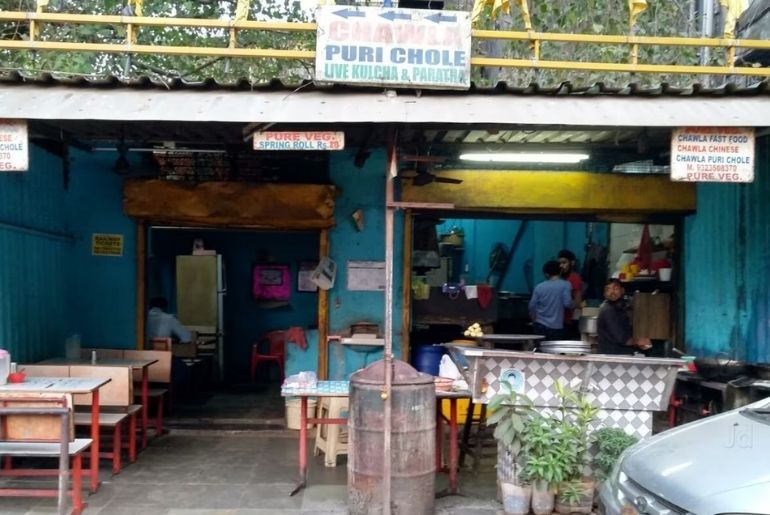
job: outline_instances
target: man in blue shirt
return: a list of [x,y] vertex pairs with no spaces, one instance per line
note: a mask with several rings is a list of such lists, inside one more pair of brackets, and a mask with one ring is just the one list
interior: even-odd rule
[[166,338],[175,337],[181,342],[188,342],[192,341],[194,337],[193,333],[181,324],[174,315],[167,313],[168,305],[168,301],[163,297],[156,297],[150,300],[150,309],[148,313],[146,322],[147,342],[154,338]]
[[535,287],[529,303],[529,310],[533,325],[534,333],[543,335],[547,341],[564,339],[564,319],[565,309],[573,309],[572,288],[569,282],[561,278],[559,261],[551,260],[544,264],[543,269],[546,279]]

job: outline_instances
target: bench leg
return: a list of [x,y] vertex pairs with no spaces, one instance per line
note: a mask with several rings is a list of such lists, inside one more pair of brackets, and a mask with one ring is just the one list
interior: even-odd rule
[[161,395],[158,399],[158,403],[155,424],[156,422],[156,437],[161,436],[163,432],[163,407],[165,399],[165,395]]
[[122,449],[121,430],[122,422],[115,425],[113,432],[113,440],[112,463],[112,471],[113,475],[119,474],[121,469],[121,455]]
[[137,414],[133,412],[129,419],[129,434],[128,438],[129,442],[129,459],[132,463],[136,461],[137,447],[136,439],[137,423]]
[[76,454],[73,459],[72,470],[72,478],[71,495],[73,507],[73,514],[78,515],[81,513],[84,507],[82,500],[82,458],[81,454]]

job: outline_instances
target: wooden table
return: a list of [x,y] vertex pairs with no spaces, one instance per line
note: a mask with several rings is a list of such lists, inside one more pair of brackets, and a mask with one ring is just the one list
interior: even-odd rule
[[147,448],[148,436],[149,417],[148,413],[149,389],[148,370],[151,365],[157,363],[158,359],[98,359],[95,363],[88,359],[50,358],[37,363],[41,365],[53,365],[106,366],[129,367],[133,370],[141,370],[142,377],[141,384],[142,416],[142,449]]
[[[307,424],[342,425],[348,423],[346,418],[323,418],[307,417],[307,397],[349,397],[349,381],[318,381],[316,388],[290,389],[282,389],[281,395],[285,397],[300,397],[299,458],[299,473],[298,486],[290,493],[291,497],[304,488],[307,484]],[[449,420],[450,432],[449,462],[448,466],[449,484],[448,495],[454,495],[459,493],[458,478],[458,445],[457,422],[457,400],[462,398],[471,399],[471,391],[453,392],[436,391],[437,400],[450,399],[450,416]],[[441,442],[443,438],[441,427],[442,416],[440,403],[437,403],[437,416],[436,439],[437,444],[436,455],[437,470],[442,469],[441,456]]]
[[90,470],[83,473],[91,476],[91,492],[95,493],[99,486],[99,444],[100,440],[99,415],[100,410],[99,401],[99,388],[111,381],[109,378],[102,379],[96,378],[76,378],[66,377],[62,378],[50,377],[27,377],[23,383],[10,383],[0,386],[0,391],[5,392],[50,393],[83,394],[92,394],[91,415],[91,434],[92,442],[91,447]]

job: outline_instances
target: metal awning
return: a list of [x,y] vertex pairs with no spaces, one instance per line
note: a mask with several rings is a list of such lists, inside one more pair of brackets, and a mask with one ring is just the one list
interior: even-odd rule
[[293,91],[171,90],[120,88],[88,88],[31,84],[0,84],[0,118],[44,120],[105,120],[124,121],[300,123],[326,124],[341,123],[405,123],[509,125],[600,126],[630,127],[727,126],[765,127],[770,119],[770,94],[744,96],[662,96],[578,95],[548,96],[505,94],[453,93],[381,90],[342,92],[334,91]]

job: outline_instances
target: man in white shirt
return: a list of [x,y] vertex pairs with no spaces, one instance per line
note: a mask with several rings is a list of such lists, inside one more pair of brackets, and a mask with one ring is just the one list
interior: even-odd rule
[[154,338],[168,338],[172,337],[176,338],[181,342],[189,342],[194,340],[194,333],[181,324],[175,316],[165,311],[168,309],[168,301],[163,297],[156,297],[150,300],[150,309],[147,316],[146,325],[146,332],[147,342]]

